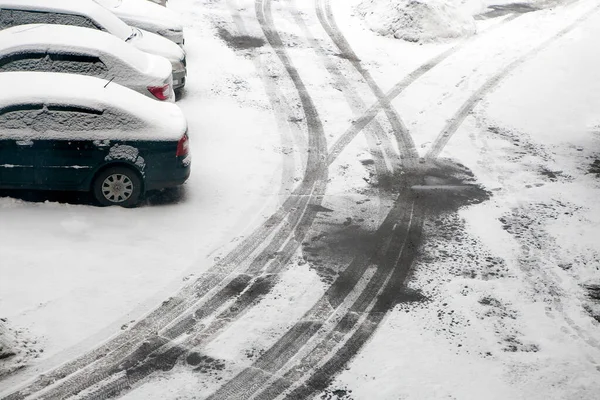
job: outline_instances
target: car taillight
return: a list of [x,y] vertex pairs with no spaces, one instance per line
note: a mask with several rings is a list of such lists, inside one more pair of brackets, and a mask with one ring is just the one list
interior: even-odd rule
[[183,156],[187,156],[189,152],[189,138],[187,134],[187,133],[183,135],[183,137],[178,141],[176,156],[178,157]]
[[161,100],[165,100],[169,99],[170,91],[170,84],[166,84],[162,86],[154,86],[148,87],[148,89],[157,99]]

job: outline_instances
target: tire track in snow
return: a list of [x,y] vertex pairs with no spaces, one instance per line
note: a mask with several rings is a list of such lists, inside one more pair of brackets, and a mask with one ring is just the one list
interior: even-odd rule
[[383,110],[392,126],[398,145],[401,157],[405,166],[414,165],[418,157],[414,142],[405,125],[396,112],[388,98],[374,80],[369,71],[363,67],[360,60],[357,56],[337,25],[331,7],[330,0],[315,0],[315,7],[320,23],[341,53],[351,64],[367,83],[373,93],[376,97],[380,106]]
[[448,122],[436,139],[424,158],[431,160],[437,158],[443,150],[451,138],[458,130],[472,110],[482,101],[485,96],[493,91],[502,81],[523,64],[536,56],[555,42],[570,32],[580,24],[589,18],[600,9],[600,5],[595,7],[548,39],[511,63],[490,78],[474,93],[468,99]]
[[[359,311],[364,313],[376,306],[376,301],[382,293],[389,294],[380,288],[389,284],[399,290],[409,270],[414,257],[421,232],[423,217],[421,211],[417,215],[417,229],[411,224],[415,205],[414,201],[409,201],[401,195],[396,199],[394,207],[374,236],[374,243],[387,243],[387,247],[378,248],[379,260],[373,263],[380,265],[364,289],[359,293],[357,302],[340,310],[340,306],[351,293],[373,262],[367,257],[357,257],[354,261],[334,283],[325,294],[308,313],[256,362],[218,390],[210,399],[245,399],[250,398],[265,385],[271,384],[269,393],[273,393],[273,388],[280,387],[280,381],[272,382],[273,376],[277,376],[289,359],[296,356],[324,327],[326,320],[338,321],[338,325],[322,340],[315,350],[319,354],[323,352],[323,347],[331,343],[331,336],[339,336],[341,327],[348,327],[350,317]],[[412,239],[409,248],[413,255],[403,260],[404,245],[399,249],[392,244],[407,243],[409,235]],[[421,180],[417,176],[400,184],[401,191],[410,193],[410,187]],[[408,165],[416,158],[416,150],[413,146],[402,153],[408,155],[402,160]],[[407,231],[400,230],[400,235],[405,235],[405,240],[395,235],[399,220],[403,222],[399,225],[406,224],[406,215],[410,215]],[[323,320],[323,310],[329,310],[329,315]],[[304,364],[300,369],[304,371],[312,366]],[[345,41],[338,36],[336,44]],[[403,126],[395,112],[394,118]],[[399,260],[405,261],[402,266],[397,265]],[[387,305],[393,303],[388,296]],[[397,277],[390,283],[392,275]],[[347,57],[354,54],[346,52]],[[293,381],[284,379],[288,384]],[[262,399],[266,394],[257,396]],[[335,25],[335,20],[329,21]],[[393,258],[396,262],[390,263]],[[393,274],[394,270],[400,272]],[[330,32],[330,37],[335,40]]]
[[[56,379],[60,379],[64,375],[69,373],[69,370],[75,370],[78,368],[77,364],[70,364],[70,367],[64,368],[61,372],[41,378],[42,386],[44,386]],[[181,305],[181,295],[177,298],[173,299],[163,304],[162,311],[171,311]],[[104,352],[110,351],[110,346],[104,346],[98,350],[90,357],[87,359],[93,359],[96,357],[102,357]],[[262,231],[252,237],[256,240],[262,236],[267,236],[269,235],[264,233],[266,225],[268,229],[274,225],[266,223],[263,227]],[[237,261],[235,257],[241,257],[248,256],[243,254],[245,250],[246,252],[249,250],[245,249],[236,254],[231,254],[229,258],[230,260]],[[121,343],[128,341],[124,338],[119,336],[118,340],[111,344],[119,346],[123,344]],[[147,319],[138,324],[143,325],[148,324],[148,317]],[[272,218],[275,220],[284,218],[281,216],[278,218]],[[22,398],[20,397],[10,397],[13,398]],[[79,363],[80,366],[83,363]]]
[[[315,317],[320,307],[315,307],[293,328],[250,367],[243,371],[212,395],[209,399],[275,399],[285,393],[285,399],[306,399],[317,391],[325,389],[331,380],[354,356],[372,335],[390,307],[389,299],[399,292],[408,273],[421,233],[421,228],[425,216],[421,209],[415,218],[419,228],[411,229],[410,224],[406,235],[410,240],[413,256],[405,260],[409,265],[404,264],[403,269],[396,261],[390,277],[386,278],[377,274],[368,282],[378,287],[383,284],[384,288],[373,297],[362,296],[344,316],[337,326],[322,339],[314,338],[323,327],[324,323]],[[310,342],[321,340],[302,360],[282,374],[282,370],[290,359],[296,360],[300,351]],[[435,58],[436,64],[458,50],[454,48]],[[427,64],[408,76],[415,75],[419,76],[433,67]],[[392,221],[401,220],[402,215],[395,215],[399,211],[395,207],[390,214]],[[386,251],[388,266],[394,253]],[[403,260],[402,248],[398,253],[396,260]],[[298,384],[304,376],[311,374],[305,382]],[[403,86],[402,82],[393,89]],[[328,360],[327,355],[334,353]],[[381,229],[385,230],[385,222]],[[257,392],[265,387],[265,391]]]
[[[428,72],[473,41],[480,37],[475,37],[466,40],[436,56],[414,70],[384,95],[391,102],[413,83]],[[331,164],[343,150],[381,111],[382,107],[380,102],[376,102],[357,120],[353,123],[343,135],[331,146],[328,163]],[[496,29],[498,26],[503,25],[521,16],[519,15],[513,15],[506,18],[497,26],[489,29]]]
[[[331,56],[326,54],[324,49],[316,38],[311,33],[301,13],[299,12],[294,0],[288,2],[292,7],[287,9],[291,14],[297,26],[298,26],[309,43],[312,49],[320,59],[325,68],[333,80],[344,96],[354,115],[361,115],[366,110],[366,104],[358,93],[353,87],[337,65],[332,60]],[[376,121],[371,125],[365,126],[365,133],[371,153],[374,157],[375,165],[378,177],[382,178],[394,172],[395,168],[399,165],[400,161],[397,156],[393,146],[380,123]]]
[[[213,288],[229,281],[222,290],[201,308],[194,311],[193,315],[215,310],[224,303],[246,290],[250,293],[261,293],[256,288],[264,289],[264,280],[251,281],[243,272],[234,277],[230,276],[239,264],[243,264],[269,236],[274,236],[264,249],[250,265],[250,270],[256,273],[261,262],[274,262],[270,255],[291,235],[299,233],[298,226],[305,234],[315,217],[325,189],[327,177],[327,167],[325,163],[327,148],[322,125],[316,109],[301,78],[285,51],[279,34],[275,31],[270,13],[270,1],[257,3],[257,13],[265,35],[278,57],[285,67],[299,94],[309,131],[309,151],[304,179],[299,186],[285,202],[280,209],[208,273],[192,285],[187,287],[129,330],[97,349],[39,378],[31,385],[8,396],[6,400],[21,399],[30,394],[38,392],[53,382],[74,374],[75,376],[57,385],[52,392],[45,391],[44,396],[55,398],[64,398],[110,377],[116,371],[105,372],[128,356],[138,357],[149,354],[166,344],[168,340],[159,336],[155,333],[183,314],[201,298],[206,297]],[[194,316],[182,320],[168,332],[167,336],[175,336],[194,326],[198,321]],[[279,257],[279,265],[283,265],[293,253]],[[85,366],[92,366],[92,371],[81,371]],[[275,280],[267,280],[272,286]],[[288,252],[294,246],[287,246]],[[282,228],[273,235],[278,227]]]
[[[118,359],[132,351],[132,343],[140,342],[139,338],[147,337],[155,327],[165,325],[165,320],[160,318],[161,315],[179,315],[192,305],[182,300],[191,298],[197,293],[206,293],[209,286],[224,276],[223,267],[241,263],[251,255],[254,245],[264,240],[277,228],[279,223],[284,219],[288,211],[294,207],[295,202],[290,202],[294,195],[302,196],[303,189],[302,185],[282,204],[281,208],[231,252],[228,256],[213,268],[214,272],[205,275],[204,278],[213,278],[203,284],[202,279],[185,288],[177,295],[167,300],[156,310],[148,315],[127,331],[98,348],[73,361],[68,362],[56,369],[41,376],[24,389],[12,394],[9,399],[22,399],[24,394],[37,392],[52,383],[76,372],[113,352]],[[327,161],[330,165],[342,151],[362,129],[372,121],[380,110],[380,103],[376,103],[357,121],[353,125],[333,147]],[[399,94],[414,81],[459,49],[453,48],[420,67],[398,84],[388,93],[388,97],[393,98]]]
[[[362,327],[371,326],[374,331],[373,321],[361,321],[360,317],[371,312],[385,314],[381,307],[390,307],[394,305],[416,252],[420,236],[423,214],[410,191],[409,187],[421,180],[417,177],[411,177],[401,184],[405,187],[398,197],[395,206],[372,238],[372,243],[377,247],[373,258],[364,255],[356,258],[327,291],[323,297],[274,345],[263,354],[251,367],[247,368],[208,398],[212,400],[223,399],[275,398],[299,379],[319,360],[328,353],[329,347],[342,341],[345,334],[360,322]],[[315,344],[295,368],[282,375],[281,370],[290,360],[294,360],[308,343]],[[351,299],[351,303],[346,301],[361,277],[365,274],[368,268],[374,269],[374,273],[366,279],[366,283]],[[358,351],[359,347],[352,345],[351,350],[347,355],[352,356]],[[255,394],[266,386],[266,392]],[[322,314],[330,314],[325,320]]]

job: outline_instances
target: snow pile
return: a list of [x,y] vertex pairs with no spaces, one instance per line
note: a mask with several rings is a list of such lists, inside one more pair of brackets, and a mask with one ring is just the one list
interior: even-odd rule
[[2,320],[0,320],[0,360],[2,360],[16,355],[14,348],[15,346],[15,339],[11,332],[7,328]]
[[473,17],[456,6],[455,2],[448,0],[363,0],[357,8],[358,12],[365,20],[370,29],[384,36],[391,36],[411,42],[428,42],[443,39],[465,37],[475,34],[476,30],[475,21]]
[[42,350],[36,341],[32,341],[28,339],[26,334],[21,330],[15,331],[9,327],[5,318],[0,318],[0,379],[27,365],[32,358],[37,358]]

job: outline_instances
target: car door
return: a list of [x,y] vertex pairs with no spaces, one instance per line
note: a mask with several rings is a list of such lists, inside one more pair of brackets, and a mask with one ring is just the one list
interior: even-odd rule
[[35,175],[36,183],[42,187],[65,190],[87,190],[86,183],[97,165],[103,161],[105,151],[104,140],[96,140],[97,136],[102,130],[103,111],[86,107],[56,104],[47,104],[45,108],[45,116],[40,121],[46,131],[45,135],[46,139],[37,143],[41,155]]
[[35,188],[35,168],[38,161],[39,143],[32,123],[44,109],[42,104],[31,103],[29,104],[18,104],[0,109],[0,187],[7,188]]

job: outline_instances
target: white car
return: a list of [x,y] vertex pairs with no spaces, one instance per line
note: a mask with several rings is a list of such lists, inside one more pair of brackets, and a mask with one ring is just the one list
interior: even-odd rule
[[92,0],[0,0],[0,30],[17,25],[44,23],[80,26],[105,31],[114,35],[143,51],[153,54],[162,56],[168,59],[172,65],[174,90],[181,88],[185,85],[186,73],[186,62],[185,53],[179,46],[167,39],[153,33],[129,26],[106,8],[101,6]]
[[94,0],[99,4],[107,8],[129,25],[135,27],[158,34],[172,41],[181,46],[184,44],[184,40],[183,27],[179,16],[173,11],[154,3],[144,0]]
[[21,189],[90,191],[101,205],[135,206],[147,191],[182,185],[190,175],[191,163],[186,121],[181,110],[173,103],[155,101],[123,86],[94,77],[72,74],[37,72],[0,72],[0,185],[0,189]]
[[161,100],[174,101],[171,65],[167,59],[143,52],[114,36],[101,31],[74,26],[46,24],[18,25],[17,26],[0,31],[0,72],[15,71],[32,71],[74,73],[99,77],[120,84],[147,96]]

